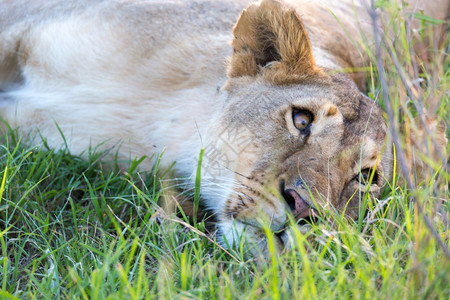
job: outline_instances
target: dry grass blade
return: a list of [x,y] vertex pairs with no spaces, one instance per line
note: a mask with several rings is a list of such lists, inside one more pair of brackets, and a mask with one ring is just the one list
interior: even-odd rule
[[[375,47],[376,64],[379,74],[379,78],[382,90],[382,93],[388,117],[389,124],[389,128],[397,154],[397,160],[399,161],[402,173],[408,189],[412,191],[417,188],[410,179],[410,171],[400,140],[398,133],[394,125],[394,115],[392,106],[388,92],[387,82],[385,74],[381,51],[381,41],[379,29],[375,4],[375,0],[371,0],[371,4],[370,15],[372,19]],[[427,227],[442,249],[446,257],[450,259],[450,252],[448,248],[444,243],[438,234],[431,221],[424,212],[423,207],[417,200],[416,205],[419,215],[421,215]],[[410,200],[414,202],[414,197],[411,196]]]

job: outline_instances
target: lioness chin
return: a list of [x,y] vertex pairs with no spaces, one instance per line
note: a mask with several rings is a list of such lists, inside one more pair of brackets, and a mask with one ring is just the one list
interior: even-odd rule
[[[378,197],[384,184],[392,175],[392,153],[382,112],[377,104],[363,94],[364,76],[359,73],[341,74],[339,70],[363,67],[364,60],[353,43],[360,43],[360,29],[369,37],[372,30],[366,4],[358,1],[291,1],[287,4],[269,0],[251,4],[246,1],[87,1],[1,1],[0,22],[0,111],[3,118],[34,143],[40,143],[40,136],[45,137],[47,144],[55,148],[67,145],[71,153],[83,155],[90,146],[101,145],[100,149],[112,149],[110,158],[117,154],[119,161],[129,161],[134,158],[164,151],[161,167],[166,168],[175,160],[174,170],[177,177],[187,178],[189,188],[194,185],[200,150],[204,149],[201,171],[201,202],[215,214],[223,242],[230,245],[239,241],[244,231],[246,240],[259,246],[254,252],[268,252],[264,226],[278,234],[280,244],[288,243],[287,223],[291,214],[294,220],[312,219],[330,208],[357,218],[362,193],[369,191],[372,197]],[[141,169],[149,169],[153,162],[149,158],[141,163]]]

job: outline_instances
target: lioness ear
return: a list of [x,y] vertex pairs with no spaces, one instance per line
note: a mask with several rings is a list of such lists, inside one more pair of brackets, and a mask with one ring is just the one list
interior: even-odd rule
[[233,30],[234,38],[232,45],[234,50],[228,72],[228,77],[253,76],[260,74],[277,84],[284,84],[295,83],[322,71],[315,67],[312,51],[308,36],[300,19],[294,9],[285,7],[279,2],[272,0],[264,0],[257,4],[253,4],[242,12]]

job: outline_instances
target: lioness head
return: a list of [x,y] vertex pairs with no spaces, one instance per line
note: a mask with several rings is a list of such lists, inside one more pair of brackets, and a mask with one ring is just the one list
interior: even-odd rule
[[233,51],[228,72],[228,81],[222,89],[226,104],[209,136],[214,136],[206,146],[203,172],[205,176],[203,191],[207,198],[222,199],[218,202],[206,202],[217,214],[220,228],[228,244],[237,241],[243,231],[247,231],[247,239],[257,243],[264,251],[266,243],[262,224],[268,224],[274,232],[283,232],[290,213],[298,220],[309,218],[330,209],[334,209],[351,217],[357,217],[362,193],[368,191],[377,198],[386,179],[391,176],[391,151],[385,147],[386,127],[380,108],[370,99],[362,94],[355,85],[346,75],[338,74],[333,75],[315,65],[310,43],[301,21],[295,11],[273,1],[264,1],[250,7],[242,13],[234,29]]

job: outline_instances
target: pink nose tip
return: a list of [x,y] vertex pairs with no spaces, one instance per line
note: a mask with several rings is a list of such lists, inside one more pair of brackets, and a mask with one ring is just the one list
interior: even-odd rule
[[315,209],[314,209],[305,201],[302,198],[295,190],[291,189],[287,189],[285,192],[285,197],[290,199],[286,199],[290,206],[293,214],[297,221],[298,220],[304,218],[310,217],[314,217],[316,214]]

